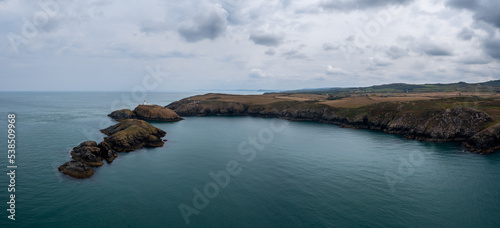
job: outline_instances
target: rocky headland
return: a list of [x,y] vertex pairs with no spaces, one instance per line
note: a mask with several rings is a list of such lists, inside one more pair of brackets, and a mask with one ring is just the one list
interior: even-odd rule
[[139,105],[133,110],[125,109],[114,111],[110,114],[108,116],[118,121],[126,119],[137,119],[149,121],[173,122],[183,120],[177,113],[170,109],[157,105]]
[[[480,153],[490,153],[500,148],[500,125],[489,127],[495,120],[486,112],[476,108],[480,106],[463,105],[463,99],[456,98],[402,102],[384,102],[353,108],[345,108],[333,107],[314,100],[300,101],[283,100],[260,102],[256,102],[256,97],[249,98],[242,96],[240,100],[235,94],[228,98],[221,94],[208,94],[203,96],[197,96],[180,100],[166,106],[182,116],[209,116],[213,115],[271,117],[302,121],[312,121],[337,124],[344,127],[359,128],[379,130],[388,133],[402,135],[407,138],[428,141],[444,142],[457,141],[463,142],[469,151]],[[495,100],[489,100],[497,105]]]
[[103,159],[110,163],[118,156],[118,152],[128,152],[145,147],[162,147],[165,141],[160,138],[165,136],[166,132],[142,120],[134,119],[125,119],[115,125],[101,130],[108,137],[104,137],[103,141],[99,143],[92,141],[83,142],[70,152],[73,160],[65,163],[57,169],[61,172],[75,178],[87,178],[93,175],[94,171],[92,167],[98,167],[103,165]]

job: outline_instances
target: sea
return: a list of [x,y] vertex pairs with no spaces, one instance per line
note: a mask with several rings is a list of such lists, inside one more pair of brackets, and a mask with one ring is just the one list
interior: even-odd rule
[[[129,92],[0,92],[0,206],[0,227],[233,227],[479,227],[500,227],[500,154],[482,155],[465,152],[459,143],[438,143],[417,141],[376,131],[344,128],[330,124],[250,117],[186,117],[183,121],[172,123],[152,122],[153,125],[167,132],[165,145],[160,148],[147,148],[120,154],[113,162],[94,169],[96,173],[89,179],[75,179],[58,172],[58,166],[71,159],[69,152],[81,142],[91,140],[99,142],[104,136],[99,130],[118,123],[106,116],[113,110],[125,108],[132,109],[145,100],[151,104],[165,105],[200,92],[134,94]],[[8,114],[15,114],[15,157],[11,165],[8,158]],[[8,192],[14,186],[15,192]]]

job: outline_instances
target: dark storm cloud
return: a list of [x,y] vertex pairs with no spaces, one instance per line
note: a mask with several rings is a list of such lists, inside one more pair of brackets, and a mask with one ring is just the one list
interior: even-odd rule
[[269,46],[276,46],[280,45],[283,41],[285,36],[281,35],[265,33],[254,33],[250,35],[249,39],[253,41],[254,43],[258,45]]
[[221,5],[216,4],[214,8],[206,12],[206,14],[199,18],[195,21],[188,25],[181,26],[178,30],[179,34],[188,42],[196,42],[205,39],[209,39],[213,40],[221,35],[225,32],[227,25],[227,19],[228,13],[223,9]]
[[339,0],[327,0],[329,1],[324,1],[320,3],[320,7],[324,9],[331,10],[343,10],[347,11],[356,10],[364,10],[364,9],[380,7],[392,5],[404,5],[409,3],[414,0]]
[[448,0],[446,4],[450,7],[460,9],[465,9],[471,11],[474,15],[474,19],[483,21],[491,24],[500,29],[500,1],[496,0],[480,0],[482,1],[474,0]]

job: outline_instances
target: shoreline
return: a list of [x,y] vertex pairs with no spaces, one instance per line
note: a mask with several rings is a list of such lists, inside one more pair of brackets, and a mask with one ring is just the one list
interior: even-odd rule
[[[303,101],[286,101],[278,100],[264,104],[248,102],[249,96],[242,95],[206,94],[182,99],[165,106],[175,111],[179,116],[248,116],[270,118],[279,118],[294,121],[300,121],[317,122],[336,125],[347,128],[377,130],[385,133],[401,135],[408,139],[415,139],[420,141],[441,142],[460,142],[468,151],[480,154],[487,154],[492,153],[500,148],[494,137],[499,132],[494,129],[500,129],[500,125],[494,125],[496,121],[486,112],[466,106],[460,106],[445,108],[435,105],[436,102],[456,102],[456,98],[438,99],[434,101],[385,102],[354,108],[338,108],[325,105],[319,102]],[[251,99],[264,98],[267,95],[251,95]],[[220,101],[229,95],[233,101]]]

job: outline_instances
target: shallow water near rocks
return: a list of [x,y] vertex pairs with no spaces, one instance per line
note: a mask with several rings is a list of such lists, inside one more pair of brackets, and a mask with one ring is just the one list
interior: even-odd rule
[[[180,203],[197,209],[200,214],[189,216],[190,227],[409,227],[500,227],[500,154],[486,156],[463,152],[459,144],[419,142],[375,131],[341,128],[334,125],[309,122],[288,122],[282,131],[271,131],[274,119],[247,117],[187,117],[182,121],[174,123],[152,123],[167,132],[165,147],[144,149],[121,154],[114,162],[95,169],[95,174],[90,179],[78,180],[60,174],[56,167],[70,159],[69,150],[85,140],[101,140],[104,136],[98,130],[117,123],[105,115],[118,108],[133,108],[138,104],[124,104],[122,97],[128,93],[44,92],[26,92],[10,93],[2,92],[0,96],[0,138],[0,148],[7,148],[7,113],[16,113],[16,163],[16,221],[7,220],[7,203],[0,210],[0,227],[187,227],[179,208]],[[194,188],[203,192],[206,185],[215,182],[209,175],[226,169],[227,162],[238,161],[242,172],[230,177],[227,187],[221,188],[202,210],[193,206]],[[147,95],[147,102],[163,105],[194,94],[190,93],[155,93]],[[262,150],[256,149],[255,159],[248,161],[249,154],[240,154],[238,148],[243,141],[246,149],[250,148],[249,138],[255,137]],[[8,176],[4,175],[1,179],[0,201],[8,202]],[[1,171],[7,172],[7,155],[4,149],[5,154],[0,157]],[[259,135],[269,143],[259,141]]]

